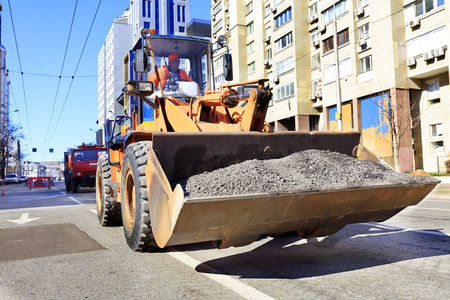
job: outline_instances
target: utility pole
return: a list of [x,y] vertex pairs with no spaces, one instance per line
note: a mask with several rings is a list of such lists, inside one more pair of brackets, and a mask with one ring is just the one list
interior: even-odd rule
[[343,132],[342,115],[341,95],[340,78],[339,64],[338,45],[338,41],[336,15],[336,11],[335,4],[333,4],[333,8],[334,18],[333,17],[334,33],[333,37],[334,43],[334,49],[336,65],[335,71],[336,69],[336,93],[337,109],[336,118],[338,122],[338,130]]

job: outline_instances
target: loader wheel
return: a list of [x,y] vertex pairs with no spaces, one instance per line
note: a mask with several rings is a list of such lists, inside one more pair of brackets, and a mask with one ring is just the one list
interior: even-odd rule
[[99,157],[97,165],[96,178],[96,194],[97,214],[100,224],[103,226],[121,225],[121,215],[120,204],[115,204],[110,201],[110,196],[111,190],[107,184],[111,183],[111,170],[108,164],[108,159],[106,155],[104,155]]
[[146,142],[138,142],[128,145],[125,151],[121,174],[121,198],[122,220],[124,232],[127,243],[132,250],[137,251],[150,251],[158,249],[153,236],[150,223],[148,199],[145,172],[148,156],[148,150],[152,142]]

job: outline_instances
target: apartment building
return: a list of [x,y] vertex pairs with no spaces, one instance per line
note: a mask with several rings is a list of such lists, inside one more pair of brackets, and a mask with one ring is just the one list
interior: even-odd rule
[[[449,159],[450,125],[446,123],[450,118],[449,76],[447,48],[449,34],[446,29],[450,13],[449,4],[442,0],[409,1],[329,0],[294,1],[290,0],[213,0],[211,9],[213,40],[222,34],[226,34],[233,59],[234,81],[246,81],[261,78],[268,78],[272,88],[273,98],[266,119],[277,130],[309,131],[314,130],[361,130],[363,144],[392,166],[397,165],[400,172],[409,172],[421,167],[429,172],[445,171],[444,162]],[[224,81],[221,72],[221,59],[214,60],[216,85]]]

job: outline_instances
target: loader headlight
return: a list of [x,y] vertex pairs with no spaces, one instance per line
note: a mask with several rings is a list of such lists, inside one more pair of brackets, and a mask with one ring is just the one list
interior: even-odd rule
[[153,82],[149,81],[141,81],[131,80],[126,83],[127,92],[126,93],[131,96],[148,96],[152,94],[153,92]]

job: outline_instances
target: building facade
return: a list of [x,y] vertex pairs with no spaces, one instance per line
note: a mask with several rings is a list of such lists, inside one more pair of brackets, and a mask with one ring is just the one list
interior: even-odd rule
[[[318,130],[357,130],[362,132],[362,143],[392,166],[397,165],[400,172],[409,172],[421,167],[429,172],[445,171],[444,162],[450,158],[450,126],[447,122],[450,118],[449,74],[447,48],[450,34],[446,28],[449,22],[450,10],[448,2],[443,0],[415,1],[398,0],[394,1],[344,0],[339,1],[325,0],[294,1],[290,0],[212,0],[212,28],[213,40],[222,34],[226,34],[233,59],[234,81],[245,81],[262,78],[269,79],[273,97],[266,119],[277,130],[313,131]],[[223,82],[220,58],[214,61],[216,85]],[[398,151],[399,161],[395,163]]]

